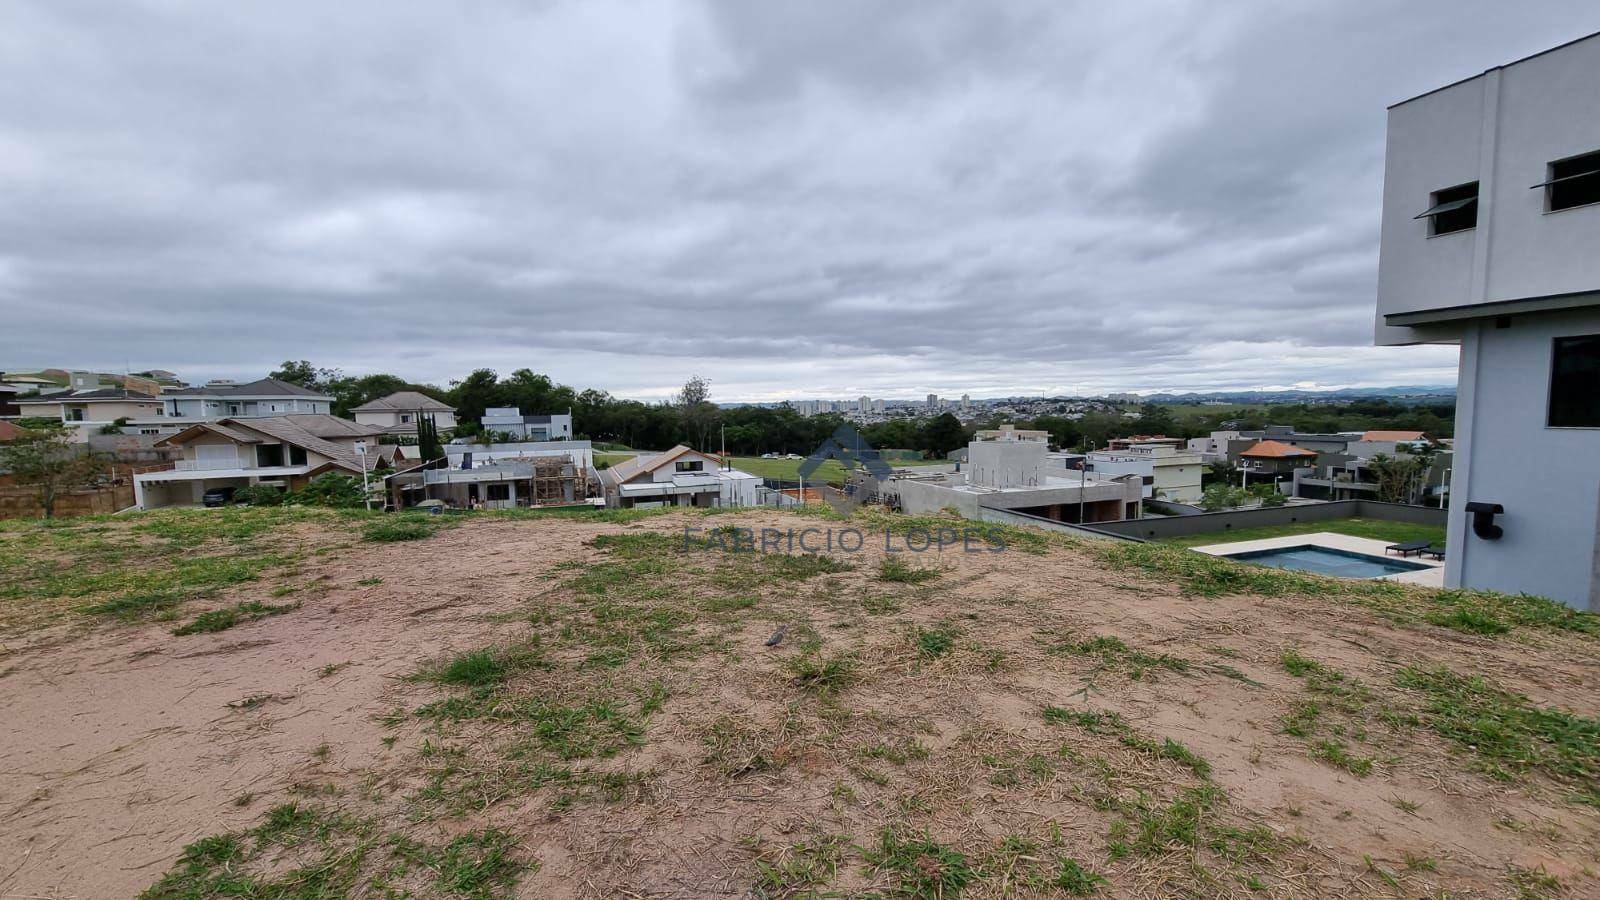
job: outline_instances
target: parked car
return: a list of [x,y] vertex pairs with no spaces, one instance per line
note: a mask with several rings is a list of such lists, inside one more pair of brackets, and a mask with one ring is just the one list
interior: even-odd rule
[[236,489],[232,487],[222,487],[206,491],[202,497],[202,506],[207,507],[219,507],[224,506],[231,502]]

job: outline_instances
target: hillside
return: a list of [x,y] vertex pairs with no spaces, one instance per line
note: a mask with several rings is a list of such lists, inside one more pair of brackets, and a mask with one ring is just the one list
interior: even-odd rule
[[[1078,544],[1029,532],[961,533],[971,522],[748,512],[721,514],[494,515],[415,519],[310,510],[224,509],[0,526],[0,884],[4,896],[452,896],[456,897],[1135,896],[1585,896],[1600,892],[1600,622],[1539,601],[1320,579],[1241,566],[1167,546]],[[862,533],[860,551],[784,553],[805,528]],[[905,552],[945,529],[944,552]]]

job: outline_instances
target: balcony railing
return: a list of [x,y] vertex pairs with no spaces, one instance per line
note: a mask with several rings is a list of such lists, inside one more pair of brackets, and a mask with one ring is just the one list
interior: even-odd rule
[[176,471],[204,471],[249,468],[255,468],[236,458],[224,460],[210,460],[188,459],[176,461],[175,466]]

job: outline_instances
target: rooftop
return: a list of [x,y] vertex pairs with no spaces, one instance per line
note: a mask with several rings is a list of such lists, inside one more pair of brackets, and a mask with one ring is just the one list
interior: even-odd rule
[[1316,457],[1318,453],[1274,440],[1261,440],[1238,455],[1245,457],[1260,458],[1283,458]]
[[439,400],[416,391],[399,391],[384,397],[373,400],[352,409],[351,412],[416,411],[453,412],[453,408]]

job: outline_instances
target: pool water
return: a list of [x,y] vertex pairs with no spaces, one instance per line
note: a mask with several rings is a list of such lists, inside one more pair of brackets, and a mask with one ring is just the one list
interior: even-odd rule
[[1356,552],[1309,545],[1295,546],[1228,554],[1226,558],[1258,565],[1309,572],[1322,575],[1351,578],[1374,578],[1406,572],[1425,570],[1431,567],[1424,564],[1393,558],[1380,557]]

